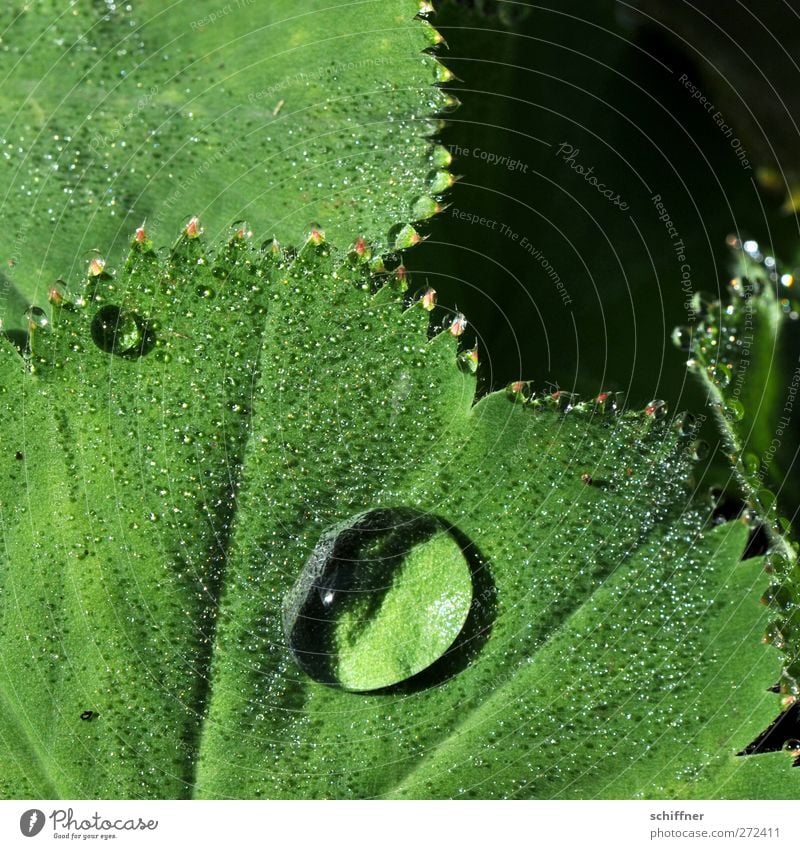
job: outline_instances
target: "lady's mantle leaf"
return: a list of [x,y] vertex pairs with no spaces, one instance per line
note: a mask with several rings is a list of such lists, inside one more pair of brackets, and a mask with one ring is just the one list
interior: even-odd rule
[[[30,301],[40,300],[55,278],[75,276],[88,253],[100,246],[114,264],[124,256],[128,234],[144,220],[157,243],[165,243],[193,211],[216,236],[236,219],[247,219],[256,236],[298,243],[312,222],[324,222],[343,249],[356,233],[385,249],[391,248],[392,229],[435,213],[434,190],[450,158],[429,141],[449,97],[433,85],[445,73],[438,60],[424,52],[440,39],[431,24],[417,17],[420,0],[365,0],[346,4],[320,0],[178,0],[168,3],[143,0],[134,4],[72,3],[35,0],[0,8],[3,57],[0,92],[0,255],[3,271]],[[9,324],[18,318],[0,305],[0,314]]]
[[[2,391],[0,621],[1,795],[86,797],[573,796],[643,795],[742,794],[740,751],[773,717],[771,650],[759,644],[764,614],[755,602],[764,582],[756,561],[738,562],[747,529],[736,523],[710,531],[688,503],[686,439],[651,404],[645,413],[613,414],[609,398],[579,404],[565,395],[530,398],[524,386],[484,398],[474,405],[475,377],[456,363],[457,337],[446,330],[428,338],[428,312],[401,292],[403,277],[375,278],[357,251],[341,263],[316,231],[296,257],[274,248],[251,250],[240,232],[218,252],[208,251],[190,229],[167,258],[159,258],[140,237],[119,275],[96,266],[80,299],[60,294],[52,323],[35,328],[28,372],[11,346],[3,348]],[[381,693],[357,694],[315,682],[296,665],[285,640],[283,601],[325,530],[369,510],[402,507],[436,516],[457,534],[472,565],[474,613],[470,637],[421,675]]]

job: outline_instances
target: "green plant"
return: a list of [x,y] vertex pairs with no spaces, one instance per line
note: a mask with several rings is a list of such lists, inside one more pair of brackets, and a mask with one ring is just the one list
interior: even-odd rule
[[[111,142],[86,176],[101,185],[106,164],[128,167],[139,223],[102,214],[66,221],[46,258],[26,248],[24,256],[50,276],[68,275],[84,248],[101,238],[107,262],[93,255],[79,285],[53,286],[50,311],[28,310],[29,340],[1,340],[0,631],[0,795],[7,797],[732,797],[796,795],[786,753],[736,757],[775,717],[778,699],[768,690],[781,673],[774,648],[759,643],[771,614],[757,603],[766,586],[760,557],[739,562],[754,518],[716,525],[697,490],[703,479],[697,428],[657,400],[625,411],[615,392],[579,398],[519,381],[476,399],[477,348],[466,342],[465,317],[432,312],[434,296],[385,255],[419,241],[415,223],[436,213],[451,182],[448,153],[420,135],[438,128],[434,115],[449,99],[430,84],[449,75],[424,49],[439,40],[414,3],[369,4],[369,37],[353,38],[364,10],[327,14],[310,1],[298,17],[283,3],[200,25],[198,55],[178,60],[231,76],[197,101],[216,118],[224,102],[249,102],[237,80],[250,71],[245,50],[231,70],[225,43],[261,34],[270,66],[253,71],[263,92],[292,87],[298,57],[281,45],[307,45],[324,80],[343,43],[370,62],[343,69],[334,89],[301,85],[297,104],[281,96],[269,110],[296,147],[264,147],[277,163],[268,181],[270,208],[249,207],[251,158],[215,159],[247,123],[247,110],[209,132],[206,171],[179,154],[187,114],[172,115],[183,81],[166,68],[156,94],[183,198],[173,206],[162,201],[151,148],[132,159]],[[335,569],[355,551],[377,600],[347,601]],[[133,134],[129,97],[110,97],[100,85],[99,102],[114,104],[102,132]],[[65,102],[41,121],[48,132],[78,110],[71,79],[63,79]],[[143,27],[142,39],[155,28],[187,23],[180,3]],[[94,48],[116,43],[115,20],[97,14]],[[324,137],[330,150],[307,152],[309,173],[298,177],[293,154]],[[303,613],[311,602],[331,621],[304,631]],[[207,242],[193,213],[208,206],[214,234]],[[34,274],[13,288],[23,300],[42,290]],[[20,26],[48,30],[46,4]],[[181,235],[169,251],[155,249],[182,217]],[[76,38],[73,72],[80,80],[89,67]],[[279,240],[253,244],[251,231],[274,227]],[[350,169],[345,151],[368,142],[368,153]],[[245,210],[253,223],[218,234]],[[23,210],[16,173],[8,191]],[[394,121],[379,123],[388,103]]]

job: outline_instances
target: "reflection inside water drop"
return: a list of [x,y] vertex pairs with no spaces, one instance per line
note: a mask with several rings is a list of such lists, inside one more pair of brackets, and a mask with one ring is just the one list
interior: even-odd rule
[[408,507],[367,511],[323,533],[283,605],[283,626],[289,647],[297,664],[315,680],[355,691],[369,691],[394,686],[426,671],[436,680],[453,673],[479,646],[490,622],[494,596],[488,571],[468,539],[438,517]]
[[108,305],[99,309],[91,323],[91,336],[96,345],[106,353],[131,356],[140,356],[146,353],[153,347],[154,341],[152,331],[144,320],[134,313],[113,305]]

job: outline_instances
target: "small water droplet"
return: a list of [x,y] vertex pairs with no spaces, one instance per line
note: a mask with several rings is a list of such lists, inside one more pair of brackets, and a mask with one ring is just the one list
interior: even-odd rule
[[479,363],[478,348],[476,344],[472,349],[458,353],[458,362],[462,369],[472,374],[476,374]]
[[105,259],[99,256],[94,256],[89,263],[89,275],[93,277],[98,277],[103,275],[106,265]]
[[458,312],[454,315],[449,327],[450,334],[457,337],[463,335],[467,326],[467,320],[463,313]]
[[724,389],[729,386],[732,378],[732,371],[729,365],[721,363],[717,363],[707,366],[707,372],[710,378],[719,388]]
[[435,308],[437,301],[437,292],[432,288],[428,288],[421,296],[419,299],[420,306],[427,311],[430,312]]
[[697,430],[697,418],[691,413],[685,412],[677,415],[674,424],[675,429],[679,436],[684,437],[690,437],[694,436]]
[[743,420],[745,416],[745,406],[737,399],[730,399],[726,401],[725,408],[727,414],[732,421],[738,422]]
[[784,751],[788,752],[795,758],[800,757],[800,739],[793,738],[786,740],[783,746]]
[[510,382],[506,388],[506,394],[510,400],[521,403],[525,403],[533,397],[533,392],[529,381],[524,381],[521,380]]
[[25,316],[31,329],[43,329],[49,326],[49,319],[46,312],[41,308],[37,306],[30,306],[25,312]]
[[673,343],[680,351],[691,352],[694,332],[692,327],[688,326],[679,326],[674,329],[672,333],[672,339]]
[[778,649],[783,649],[786,644],[786,640],[779,623],[773,622],[767,628],[763,641],[774,646]]
[[658,399],[654,399],[646,406],[644,411],[647,416],[657,420],[663,419],[667,415],[668,409],[667,404],[664,400]]
[[742,458],[742,463],[746,472],[751,475],[755,474],[759,471],[761,464],[761,460],[756,454],[750,453],[745,453]]
[[742,246],[745,252],[752,257],[758,257],[760,252],[758,243],[754,240],[750,239],[744,242]]

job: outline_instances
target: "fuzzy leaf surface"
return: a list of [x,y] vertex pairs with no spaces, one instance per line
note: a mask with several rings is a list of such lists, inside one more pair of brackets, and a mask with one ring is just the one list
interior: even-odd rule
[[[35,331],[27,370],[12,346],[3,346],[0,590],[0,795],[7,797],[535,797],[749,795],[751,786],[740,776],[754,758],[734,758],[773,718],[776,698],[765,690],[777,676],[771,648],[759,643],[766,612],[756,603],[765,582],[758,560],[739,563],[747,529],[735,522],[710,530],[689,502],[687,443],[667,421],[636,412],[611,415],[596,403],[542,397],[515,404],[502,392],[475,401],[475,377],[456,365],[457,340],[447,331],[428,337],[428,313],[370,274],[367,262],[354,254],[342,262],[327,243],[311,239],[297,256],[250,248],[238,236],[216,251],[185,235],[166,259],[136,243],[123,270],[89,279],[82,300],[66,298],[49,325]],[[282,603],[324,531],[368,510],[404,507],[434,515],[457,532],[471,565],[473,601],[463,638],[429,669],[389,690],[358,694],[315,682],[295,664],[282,628]],[[391,649],[413,636],[398,625],[377,635]],[[119,333],[108,342],[109,316]]]

